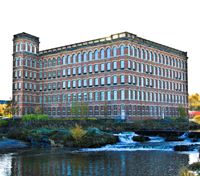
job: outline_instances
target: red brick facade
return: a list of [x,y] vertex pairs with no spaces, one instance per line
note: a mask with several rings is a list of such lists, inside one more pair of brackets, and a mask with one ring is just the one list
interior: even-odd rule
[[13,97],[19,104],[21,111],[16,115],[20,116],[27,113],[33,113],[38,105],[48,115],[54,117],[71,117],[71,105],[76,102],[81,102],[87,105],[88,109],[88,116],[101,118],[106,116],[110,118],[141,119],[171,117],[178,116],[178,107],[181,106],[187,109],[188,105],[187,94],[188,96],[187,73],[187,53],[153,42],[140,38],[133,34],[125,32],[124,33],[116,34],[109,37],[65,46],[42,51],[39,51],[39,38],[25,33],[14,35],[13,64]]

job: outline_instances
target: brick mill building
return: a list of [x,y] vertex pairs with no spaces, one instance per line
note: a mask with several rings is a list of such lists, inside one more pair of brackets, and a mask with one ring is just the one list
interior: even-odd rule
[[20,108],[19,113],[15,115],[18,116],[29,113],[33,113],[38,106],[47,114],[51,117],[71,117],[71,107],[74,102],[84,102],[88,108],[87,116],[100,118],[104,117],[113,118],[129,119],[154,118],[173,117],[178,116],[178,107],[181,106],[187,109],[188,104],[187,53],[173,48],[144,39],[127,32],[123,32],[107,37],[45,50],[39,51],[39,38],[26,33],[14,34],[13,45],[13,99],[17,101]]

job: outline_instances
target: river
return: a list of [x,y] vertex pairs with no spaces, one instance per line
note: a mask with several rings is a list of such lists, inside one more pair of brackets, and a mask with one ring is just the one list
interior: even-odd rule
[[[131,137],[134,133],[128,134],[119,134],[120,142],[114,145],[108,145],[104,147],[95,149],[83,149],[79,150],[75,149],[57,148],[36,148],[22,149],[12,153],[5,153],[0,155],[0,176],[61,176],[132,176],[177,176],[181,168],[199,160],[199,154],[197,151],[185,152],[174,152],[169,146],[173,146],[173,143],[165,143],[161,138],[152,137],[152,141],[145,145],[139,145],[135,142],[131,141]],[[184,142],[188,144],[188,141]]]

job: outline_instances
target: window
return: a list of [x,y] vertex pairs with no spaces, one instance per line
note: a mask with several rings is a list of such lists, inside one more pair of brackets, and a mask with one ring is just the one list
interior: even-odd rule
[[83,57],[84,62],[88,61],[87,60],[87,54],[88,53],[84,52]]
[[65,77],[66,75],[66,69],[63,69],[62,72],[62,76]]
[[107,58],[110,58],[111,56],[111,49],[109,48],[108,47],[106,53],[107,51]]
[[125,82],[125,76],[123,75],[120,76],[121,82],[121,84],[124,84]]
[[107,85],[110,85],[111,83],[111,77],[107,77]]
[[89,86],[91,87],[93,85],[93,81],[91,77],[89,80]]
[[98,78],[95,78],[95,86],[98,86]]
[[72,69],[68,68],[67,73],[68,76],[72,75],[71,74],[71,70]]
[[78,69],[78,73],[80,76],[81,72],[81,66],[79,66]]
[[68,88],[69,90],[71,86],[71,82],[69,81],[68,81]]
[[61,60],[59,56],[57,59],[57,64],[60,65],[61,65]]
[[72,59],[73,57],[73,64],[77,63],[76,62],[76,55],[74,53]]
[[111,69],[111,63],[109,63],[111,62],[107,63],[107,71],[110,71]]
[[126,48],[122,45],[121,47],[120,45],[120,52],[121,56],[124,56],[124,48]]
[[113,47],[113,56],[116,57],[117,57],[117,48],[115,47]]
[[113,92],[113,100],[117,100],[117,91],[115,89]]
[[82,61],[81,54],[80,52],[78,55],[78,62],[80,63]]
[[62,88],[65,89],[66,87],[66,82],[64,80],[62,83]]
[[73,75],[76,75],[76,68],[74,66],[73,71]]
[[87,72],[87,66],[84,66],[83,69],[83,73],[86,74]]
[[146,53],[144,49],[142,49],[142,59],[146,59]]
[[108,91],[107,94],[107,100],[110,101],[111,101],[111,91]]
[[91,50],[89,53],[89,61],[91,61],[93,56]]
[[125,91],[123,90],[121,90],[121,100],[125,100]]
[[117,84],[117,76],[115,76],[117,75],[113,76],[113,84]]
[[88,80],[84,79],[83,84],[84,87],[87,87],[87,81]]
[[131,84],[131,75],[128,75],[128,83]]
[[56,59],[54,57],[53,60],[52,66],[56,66]]
[[113,63],[113,70],[116,70],[117,68],[117,62],[115,60]]
[[101,101],[104,101],[105,99],[105,92],[101,91],[103,92],[100,92]]
[[132,61],[128,60],[128,69],[131,69],[131,62]]
[[94,52],[95,56],[95,60],[98,60],[98,50],[95,50],[95,54]]
[[101,85],[104,85],[105,83],[105,78],[103,76],[101,79]]
[[80,80],[78,80],[78,86],[80,89],[82,81]]
[[104,49],[101,49],[100,53],[101,55],[101,59],[104,59],[105,58]]
[[95,67],[95,72],[98,72],[98,64],[96,64]]
[[120,63],[120,68],[123,69],[125,68],[125,64],[124,60],[121,60]]
[[67,64],[71,64],[71,56],[67,56]]
[[92,65],[89,65],[89,73],[92,73]]
[[104,64],[101,64],[101,72],[104,72],[105,66]]
[[95,92],[95,101],[98,101],[99,97],[98,96],[98,92]]
[[76,80],[73,80],[73,88],[76,88]]

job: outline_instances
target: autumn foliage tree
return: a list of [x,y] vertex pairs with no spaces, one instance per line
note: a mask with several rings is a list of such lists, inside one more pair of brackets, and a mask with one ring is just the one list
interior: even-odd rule
[[189,110],[200,110],[200,94],[197,93],[195,94],[190,95],[188,99],[189,99]]

